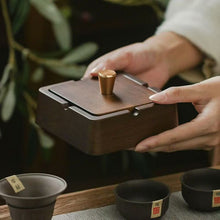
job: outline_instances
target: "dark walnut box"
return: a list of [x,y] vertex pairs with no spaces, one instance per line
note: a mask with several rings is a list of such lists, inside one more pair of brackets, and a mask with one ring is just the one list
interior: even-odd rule
[[149,97],[157,91],[149,86],[144,82],[127,74],[120,74],[116,77],[113,95],[101,95],[99,88],[99,83],[97,79],[87,79],[79,81],[69,81],[40,88],[39,90],[37,114],[37,123],[45,130],[55,135],[84,152],[89,154],[96,155],[104,154],[134,147],[142,140],[150,136],[155,135],[169,129],[176,127],[178,122],[177,117],[177,110],[176,105],[160,105],[152,103]]

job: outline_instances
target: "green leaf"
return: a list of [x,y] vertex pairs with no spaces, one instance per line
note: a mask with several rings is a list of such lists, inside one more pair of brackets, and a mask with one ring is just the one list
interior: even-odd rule
[[23,1],[19,1],[19,4],[18,2],[15,12],[15,16],[14,14],[13,19],[12,26],[13,34],[16,34],[20,29],[23,25],[26,19],[30,9],[30,4],[29,0],[21,0]]
[[15,89],[15,82],[13,79],[9,84],[7,93],[6,94],[2,104],[1,115],[1,117],[4,122],[8,121],[11,117],[14,111],[16,102]]
[[86,70],[86,66],[77,66],[73,65],[71,66],[55,67],[51,67],[50,65],[49,69],[50,69],[54,72],[62,76],[70,78],[74,78],[78,79],[81,78],[84,74]]
[[52,22],[52,25],[56,39],[60,47],[60,48],[65,50],[70,49],[72,44],[71,33],[71,29],[68,22],[63,16],[54,2],[50,0],[30,0],[32,5],[37,9],[39,13],[43,15],[45,18]]
[[47,148],[52,148],[54,145],[54,140],[41,129],[39,127],[37,131],[38,133],[39,141],[42,147],[46,148],[49,149]]
[[0,88],[5,85],[8,80],[12,69],[13,69],[12,65],[8,63],[5,67],[5,69],[4,69],[2,77],[0,83]]
[[92,42],[88,42],[79,46],[68,53],[62,60],[62,62],[66,64],[70,64],[75,63],[82,62],[90,58],[97,52],[98,48],[97,44],[96,44]]
[[61,21],[59,23],[55,23],[52,25],[55,36],[58,44],[61,49],[66,50],[70,49],[72,46],[72,35],[70,26],[67,20],[62,17]]
[[44,75],[44,69],[41,67],[37,67],[39,68],[36,68],[32,75],[31,80],[36,83],[41,81],[43,79]]
[[50,0],[30,0],[30,2],[38,11],[44,17],[53,23],[58,23],[62,22],[63,17],[62,16],[62,15],[54,2]]
[[58,50],[52,51],[48,51],[44,52],[34,51],[35,55],[40,56],[42,58],[59,58],[65,56],[67,54],[67,50],[63,50],[59,49]]
[[6,94],[7,89],[6,86],[3,86],[0,91],[0,102],[1,104]]

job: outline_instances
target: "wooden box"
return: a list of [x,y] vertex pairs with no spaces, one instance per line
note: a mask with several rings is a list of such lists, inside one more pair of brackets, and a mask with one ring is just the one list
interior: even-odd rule
[[127,74],[120,74],[116,77],[113,95],[104,96],[100,93],[98,80],[94,79],[87,79],[79,81],[69,81],[40,88],[39,90],[37,114],[37,123],[45,130],[55,135],[84,152],[93,155],[98,155],[135,147],[137,143],[146,138],[177,126],[177,110],[176,105],[158,105],[149,100],[149,96],[157,92],[156,90],[150,87],[144,82]]

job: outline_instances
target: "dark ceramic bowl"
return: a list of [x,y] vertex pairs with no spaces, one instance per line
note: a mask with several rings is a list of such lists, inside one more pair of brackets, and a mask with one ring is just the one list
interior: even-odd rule
[[205,169],[198,169],[187,172],[181,177],[182,191],[182,195],[184,199],[189,206],[194,209],[201,211],[212,211],[220,209],[220,170],[208,168],[203,168]]
[[56,198],[59,194],[65,190],[67,185],[65,181],[61,178],[53,175],[40,173],[29,173],[25,174],[21,174],[17,176],[23,184],[25,188],[24,190],[18,193],[15,193],[10,185],[5,178],[0,181],[0,195],[5,200],[9,207],[10,213],[13,220],[48,220],[52,218]]
[[122,216],[130,220],[140,220],[157,219],[164,215],[168,209],[169,203],[169,197],[170,193],[168,187],[162,183],[149,180],[132,180],[120,184],[115,188],[116,204],[117,208]]

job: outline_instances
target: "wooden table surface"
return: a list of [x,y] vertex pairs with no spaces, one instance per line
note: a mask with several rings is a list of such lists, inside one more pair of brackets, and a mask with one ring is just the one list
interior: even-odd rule
[[[109,185],[111,186],[106,186],[77,192],[60,195],[57,199],[55,206],[54,215],[56,215],[68,213],[76,211],[84,210],[92,208],[96,208],[101,207],[108,205],[114,204],[115,201],[114,196],[114,190],[116,186],[117,185]],[[161,182],[169,186],[171,192],[181,191],[180,177],[183,173],[175,173],[177,174],[173,174],[154,178],[152,178],[153,180]],[[0,206],[0,219],[3,220],[9,220],[10,218],[9,211],[7,205],[2,205],[4,206]],[[216,166],[212,168],[220,169],[220,166]]]

